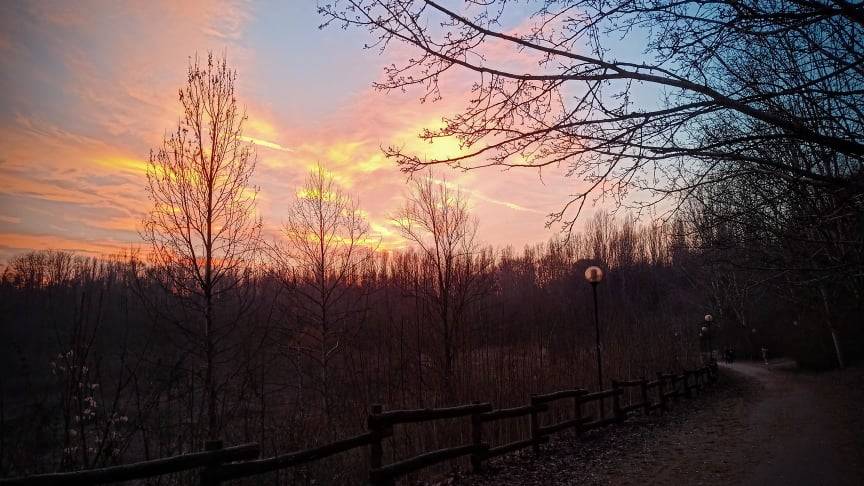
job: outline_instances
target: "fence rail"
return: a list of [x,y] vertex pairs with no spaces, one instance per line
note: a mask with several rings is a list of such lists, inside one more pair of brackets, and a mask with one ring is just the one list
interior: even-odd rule
[[268,458],[221,465],[205,471],[205,484],[207,480],[212,484],[217,484],[222,481],[256,475],[316,461],[346,451],[371,444],[373,440],[373,434],[365,433],[360,435],[318,447]]
[[[578,388],[531,395],[529,405],[494,410],[490,403],[478,403],[442,408],[385,411],[381,405],[374,405],[367,419],[368,432],[332,443],[304,450],[262,459],[258,444],[247,444],[224,448],[220,444],[212,444],[209,450],[161,459],[91,470],[48,474],[0,480],[0,486],[25,486],[103,484],[147,478],[200,468],[201,486],[217,486],[229,480],[252,476],[312,462],[360,447],[369,447],[369,480],[372,485],[390,486],[400,477],[423,468],[469,455],[474,472],[482,470],[483,462],[493,457],[529,447],[537,451],[550,435],[573,427],[579,432],[620,422],[633,412],[648,414],[655,410],[668,410],[670,402],[681,397],[693,397],[693,392],[717,380],[717,363],[677,374],[659,372],[654,380],[629,380],[613,381],[611,389],[592,392]],[[430,451],[388,464],[383,463],[384,441],[393,435],[393,426],[441,420],[471,418],[471,443]],[[484,426],[490,422],[529,416],[530,437],[494,446],[484,442]],[[572,416],[556,423],[541,425],[541,415],[549,411],[551,403],[570,399],[572,407]],[[628,388],[638,388],[639,401],[622,404],[622,398]],[[597,416],[584,415],[583,405],[598,401]],[[603,400],[612,398],[612,415],[607,417],[604,412]]]
[[147,478],[194,469],[211,467],[216,464],[258,458],[260,451],[258,444],[245,444],[231,447],[192,453],[171,457],[129,464],[89,470],[60,473],[45,474],[26,477],[0,480],[0,484],[7,486],[16,485],[37,486],[105,484]]
[[369,417],[369,423],[376,426],[429,421],[436,420],[462,417],[471,415],[475,413],[489,412],[493,410],[491,403],[478,404],[466,405],[445,408],[427,409],[383,411],[377,414],[371,414]]

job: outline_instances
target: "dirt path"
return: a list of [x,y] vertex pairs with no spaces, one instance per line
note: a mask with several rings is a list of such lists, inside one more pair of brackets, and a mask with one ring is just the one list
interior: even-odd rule
[[636,417],[619,426],[578,436],[564,435],[557,437],[536,457],[528,451],[490,462],[489,473],[463,476],[458,483],[481,485],[553,485],[557,484],[666,485],[864,485],[864,368],[820,374],[798,373],[779,363],[769,366],[741,363],[722,369],[720,386],[692,400],[682,400],[666,416]]
[[[864,405],[860,370],[848,370],[845,375],[838,373],[812,375],[797,373],[779,366],[768,367],[750,364],[733,365],[733,370],[759,381],[764,387],[764,393],[749,414],[750,433],[765,440],[767,451],[766,458],[755,467],[742,484],[749,486],[760,486],[768,484],[799,485],[864,485],[864,432],[861,415]],[[856,382],[844,383],[855,375],[859,376],[858,390],[852,389]],[[851,395],[841,394],[842,389]]]

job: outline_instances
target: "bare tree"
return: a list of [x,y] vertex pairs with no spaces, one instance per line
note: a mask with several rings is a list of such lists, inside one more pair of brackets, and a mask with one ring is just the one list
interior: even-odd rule
[[255,212],[257,189],[251,182],[256,160],[253,147],[242,140],[245,113],[238,105],[235,96],[236,71],[229,69],[226,59],[215,60],[210,53],[202,66],[197,57],[190,61],[186,85],[179,92],[179,100],[183,110],[177,129],[164,137],[161,147],[151,152],[147,172],[147,190],[154,207],[145,218],[142,237],[151,245],[154,262],[162,268],[165,282],[174,293],[193,306],[203,320],[200,331],[188,329],[200,345],[197,354],[203,358],[205,400],[207,404],[207,432],[210,439],[215,439],[219,432],[215,378],[216,345],[224,331],[218,329],[213,302],[227,293],[236,290],[241,281],[240,270],[249,262],[257,248],[262,224]]
[[339,186],[320,164],[309,175],[304,185],[298,192],[282,231],[288,247],[277,246],[274,256],[284,270],[288,269],[292,289],[297,297],[296,305],[300,320],[295,347],[315,363],[318,371],[317,382],[325,415],[330,418],[333,412],[332,363],[335,356],[343,350],[353,333],[357,331],[365,311],[360,302],[363,292],[358,278],[362,265],[371,257],[378,242],[370,235],[369,226],[356,201]]
[[[433,0],[336,0],[320,7],[325,24],[365,29],[375,41],[369,44],[396,57],[375,87],[384,91],[417,87],[425,100],[442,98],[446,85],[473,79],[471,95],[463,109],[444,117],[442,127],[421,131],[422,139],[455,138],[464,149],[457,156],[430,158],[401,146],[384,149],[408,173],[439,164],[462,169],[562,166],[583,184],[550,219],[571,231],[585,204],[606,196],[640,211],[652,205],[670,219],[680,218],[691,203],[701,207],[698,233],[711,233],[715,223],[734,233],[726,244],[712,237],[701,241],[721,247],[731,242],[734,251],[718,258],[744,257],[739,264],[771,274],[754,280],[762,285],[833,282],[834,303],[822,307],[845,308],[862,293],[862,222],[864,218],[864,70],[864,8],[849,2],[754,1],[584,0],[448,2]],[[687,254],[673,249],[672,260]],[[641,53],[632,50],[634,44],[644,47]]]
[[468,305],[483,296],[489,289],[491,282],[489,271],[494,262],[490,254],[481,252],[476,238],[478,222],[470,215],[467,199],[463,193],[445,180],[437,180],[430,171],[427,176],[413,181],[412,190],[405,205],[393,219],[403,236],[419,248],[422,258],[424,284],[420,289],[423,297],[435,312],[437,334],[440,338],[443,353],[441,370],[445,394],[450,391],[460,329]]
[[[756,1],[745,4],[731,0],[708,3],[644,0],[539,1],[533,10],[509,1],[466,2],[457,7],[431,0],[338,0],[320,7],[325,23],[368,30],[375,41],[371,46],[394,51],[403,61],[386,66],[383,80],[375,86],[384,91],[414,87],[425,90],[424,99],[441,97],[439,86],[453,72],[474,75],[473,93],[464,110],[445,118],[443,128],[423,131],[421,138],[456,137],[467,150],[455,157],[427,159],[397,146],[386,150],[408,172],[439,163],[465,169],[489,166],[538,168],[562,164],[588,184],[553,217],[569,229],[591,194],[624,197],[636,187],[655,191],[650,204],[674,194],[685,198],[693,189],[755,172],[778,174],[818,187],[843,188],[861,194],[864,183],[864,114],[862,101],[864,15],[860,6],[844,2]],[[782,159],[758,150],[766,143],[809,145],[812,152],[838,154],[828,164]],[[619,48],[618,37],[646,45],[641,57]],[[511,30],[501,27],[516,15],[530,20]],[[738,170],[720,170],[732,163]]]

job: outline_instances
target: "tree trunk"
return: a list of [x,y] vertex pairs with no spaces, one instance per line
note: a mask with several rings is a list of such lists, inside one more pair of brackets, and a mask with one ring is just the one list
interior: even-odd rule
[[214,358],[215,350],[212,333],[212,296],[208,290],[205,294],[205,342],[206,348],[205,391],[207,403],[207,434],[208,440],[218,440],[218,425],[216,401],[215,376],[215,365]]
[[828,301],[827,294],[823,286],[820,286],[819,289],[822,299],[825,315],[826,323],[832,338],[835,354],[839,369],[844,369],[844,362],[840,345],[836,330],[833,325],[831,316],[830,307]]

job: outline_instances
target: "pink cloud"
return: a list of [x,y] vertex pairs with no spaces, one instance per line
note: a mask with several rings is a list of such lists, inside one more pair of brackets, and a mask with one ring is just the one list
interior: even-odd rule
[[[373,79],[358,79],[347,104],[315,118],[277,112],[272,97],[308,96],[287,86],[264,86],[257,75],[279,59],[260,58],[246,36],[262,13],[244,2],[165,2],[130,4],[113,3],[96,8],[35,5],[34,37],[39,46],[62,59],[63,77],[55,79],[53,68],[19,52],[27,48],[20,39],[9,39],[9,46],[0,41],[0,50],[31,77],[52,87],[62,110],[47,102],[28,111],[0,118],[0,192],[22,212],[32,197],[71,207],[68,214],[44,214],[44,228],[57,227],[56,232],[40,231],[0,233],[0,246],[11,249],[56,247],[100,252],[136,244],[135,226],[149,205],[144,190],[144,169],[149,149],[158,145],[164,132],[176,126],[178,116],[177,89],[183,84],[187,56],[210,49],[218,53],[226,52],[239,73],[238,100],[249,108],[245,136],[257,145],[259,163],[255,181],[261,188],[258,207],[270,234],[274,236],[308,170],[320,162],[337,176],[337,181],[358,198],[374,229],[390,248],[403,244],[389,220],[407,193],[407,176],[380,153],[379,146],[397,144],[430,157],[460,150],[457,142],[448,139],[431,145],[415,137],[424,127],[437,126],[443,116],[461,111],[469,98],[470,76],[461,75],[448,79],[444,100],[420,104],[421,91],[382,94],[369,88]],[[549,238],[544,215],[558,209],[562,201],[575,190],[560,168],[548,168],[543,173],[546,185],[531,171],[501,173],[495,170],[459,172],[441,168],[438,175],[464,187],[481,222],[480,235],[490,243],[519,245]],[[97,240],[80,239],[63,232],[69,225],[86,225],[111,235]],[[516,53],[489,52],[512,63],[530,62]],[[358,53],[363,62],[386,63],[388,59]],[[4,207],[2,213],[10,225],[21,216]],[[286,43],[285,49],[314,48],[314,44],[298,47]],[[501,49],[493,43],[488,49]]]

